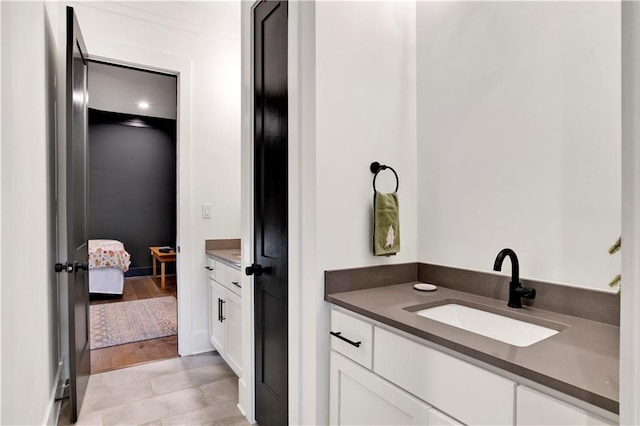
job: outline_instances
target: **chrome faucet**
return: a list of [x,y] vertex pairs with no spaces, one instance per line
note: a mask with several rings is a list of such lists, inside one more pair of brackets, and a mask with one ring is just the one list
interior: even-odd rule
[[498,253],[494,263],[494,271],[501,271],[502,264],[506,256],[510,258],[512,266],[512,275],[509,287],[509,295],[508,306],[514,308],[522,308],[521,298],[534,299],[536,295],[535,289],[530,289],[522,286],[519,280],[519,262],[516,254],[511,248],[505,248]]

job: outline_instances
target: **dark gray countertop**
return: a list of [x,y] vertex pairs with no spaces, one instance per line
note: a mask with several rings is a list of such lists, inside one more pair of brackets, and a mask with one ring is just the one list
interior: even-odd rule
[[[617,414],[619,409],[619,327],[603,323],[530,307],[516,310],[507,307],[504,301],[442,287],[434,292],[421,292],[413,289],[414,282],[325,295],[325,300],[380,322],[425,339],[517,375],[531,380]],[[551,322],[563,329],[558,334],[527,347],[518,347],[419,316],[412,312],[443,303],[449,299],[456,299],[470,306],[474,306],[517,319],[548,326]]]
[[235,249],[224,249],[206,250],[206,254],[210,257],[222,262],[234,268],[239,269],[241,268],[241,253],[239,248]]

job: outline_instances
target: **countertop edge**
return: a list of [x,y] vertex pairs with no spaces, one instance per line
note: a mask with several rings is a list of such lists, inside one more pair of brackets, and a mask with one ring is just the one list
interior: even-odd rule
[[221,254],[216,253],[215,254],[216,250],[206,250],[206,254],[207,256],[223,263],[229,266],[238,270],[241,270],[241,263],[235,262],[225,257]]
[[503,359],[492,356],[456,342],[447,339],[441,336],[427,332],[393,320],[387,317],[333,297],[329,294],[325,294],[325,301],[349,310],[366,317],[446,348],[479,361],[540,384],[588,403],[617,415],[619,414],[619,402],[598,394],[537,372],[533,370],[527,369]]

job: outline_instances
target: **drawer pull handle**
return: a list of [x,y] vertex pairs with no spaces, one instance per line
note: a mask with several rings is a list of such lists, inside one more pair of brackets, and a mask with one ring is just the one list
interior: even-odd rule
[[233,284],[239,288],[240,288],[242,287],[238,284],[240,283],[236,281],[232,281],[232,285]]
[[349,339],[342,336],[341,333],[342,332],[336,332],[330,331],[330,333],[331,335],[340,339],[356,347],[360,347],[360,346],[362,342],[361,341],[355,342]]

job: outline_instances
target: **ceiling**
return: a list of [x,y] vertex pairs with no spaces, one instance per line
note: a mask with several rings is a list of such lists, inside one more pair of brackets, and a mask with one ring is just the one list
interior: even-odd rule
[[[97,110],[171,119],[176,119],[177,107],[177,78],[173,76],[111,65],[94,62],[89,62],[89,107]],[[141,108],[140,103],[148,103],[148,108]]]

